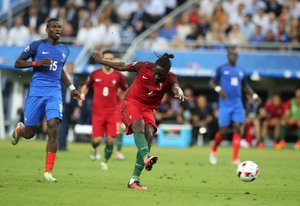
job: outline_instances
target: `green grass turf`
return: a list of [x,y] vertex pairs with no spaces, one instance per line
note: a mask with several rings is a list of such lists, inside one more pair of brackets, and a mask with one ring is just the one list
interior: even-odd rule
[[23,205],[38,206],[68,205],[73,206],[82,205],[114,205],[118,206],[123,205],[147,206],[160,205],[166,206],[183,205],[215,205],[219,206],[248,205],[300,205],[300,151],[289,149],[278,151],[267,149],[242,149],[240,153],[241,160],[252,160],[258,164],[260,169],[260,176],[254,182],[248,183],[242,182],[236,175],[236,167],[230,166],[231,148],[220,147],[219,152],[219,165],[211,166],[208,162],[209,147],[195,147],[187,149],[170,149],[153,147],[152,153],[159,156],[159,161],[151,172],[144,171],[141,180],[144,185],[148,187],[148,191],[139,191],[127,189],[126,185],[131,175],[136,151],[135,147],[124,147],[123,151],[127,159],[123,161],[118,161],[112,158],[110,162],[108,171],[100,171],[98,161],[93,162],[88,158],[89,144],[85,143],[69,143],[69,152],[58,152],[54,173],[59,182],[51,183],[43,181],[43,173],[46,141],[22,141],[16,146],[12,146],[8,140],[0,142],[0,206]]

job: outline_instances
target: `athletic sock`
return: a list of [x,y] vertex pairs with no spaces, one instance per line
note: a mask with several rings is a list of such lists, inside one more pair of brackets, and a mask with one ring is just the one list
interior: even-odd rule
[[115,145],[111,144],[106,144],[104,156],[104,161],[107,163],[111,156],[113,152],[113,146]]
[[297,135],[297,139],[299,142],[300,138],[300,129],[298,129],[296,133]]
[[100,142],[94,142],[93,138],[91,141],[92,148],[93,147],[95,150],[100,144]]
[[214,153],[218,152],[217,151],[217,148],[220,144],[222,140],[222,138],[220,134],[220,132],[217,132],[214,137],[214,142],[212,148],[211,152],[212,151]]
[[56,153],[48,152],[46,154],[46,159],[45,172],[52,172],[54,165],[56,157]]
[[236,160],[238,159],[238,155],[240,146],[241,135],[237,133],[234,133],[233,136],[232,141],[233,153],[232,160]]
[[120,133],[116,139],[115,137],[115,142],[117,150],[117,151],[121,151],[122,147],[122,145],[123,135],[121,134]]
[[136,162],[134,167],[133,176],[132,174],[132,179],[139,179],[139,178],[144,167],[145,166],[144,161],[142,157],[139,152],[137,152],[136,157]]
[[286,129],[284,125],[280,125],[279,130],[279,136],[275,138],[277,139],[275,140],[278,140],[278,142],[282,140],[284,140],[286,133]]
[[145,159],[148,155],[149,157],[149,149],[148,144],[146,140],[145,136],[143,132],[138,132],[134,133],[134,139],[136,146],[138,149],[139,153],[140,153],[142,158]]

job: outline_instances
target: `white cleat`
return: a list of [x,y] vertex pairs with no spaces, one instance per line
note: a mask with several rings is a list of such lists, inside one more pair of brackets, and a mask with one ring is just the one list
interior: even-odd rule
[[216,165],[218,163],[216,153],[211,152],[209,156],[209,161],[212,165]]
[[101,159],[101,155],[99,151],[95,151],[97,150],[93,148],[91,148],[89,157],[90,157],[91,160],[95,161],[96,160],[100,160]]
[[106,170],[104,171],[108,170],[108,166],[106,162],[101,162],[100,165],[100,169],[102,170]]
[[20,130],[21,127],[24,127],[24,124],[22,122],[18,122],[16,127],[10,138],[12,146],[13,145],[19,144],[18,143],[21,137],[20,135],[17,135],[17,130]]
[[120,152],[116,152],[115,157],[117,160],[125,160],[125,159],[124,155]]
[[57,180],[53,177],[51,172],[45,172],[44,175],[44,179],[49,182],[57,182]]

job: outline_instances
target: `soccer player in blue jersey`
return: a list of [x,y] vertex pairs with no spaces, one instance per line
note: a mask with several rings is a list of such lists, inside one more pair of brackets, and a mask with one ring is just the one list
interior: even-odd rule
[[221,66],[217,69],[215,74],[212,78],[209,84],[219,95],[219,117],[218,121],[219,125],[219,131],[214,138],[214,142],[209,158],[210,164],[217,165],[217,158],[216,154],[218,145],[221,143],[223,137],[227,134],[227,130],[230,125],[232,125],[233,136],[232,137],[233,154],[231,163],[234,165],[238,165],[239,163],[238,154],[240,145],[240,141],[242,132],[242,125],[244,121],[244,109],[242,101],[242,89],[255,100],[260,100],[257,94],[253,92],[253,91],[247,82],[243,71],[236,63],[238,56],[237,52],[235,48],[229,48],[227,52],[228,64]]
[[[52,18],[47,21],[46,31],[48,35],[47,39],[40,40],[32,42],[22,53],[15,62],[15,68],[26,68],[33,67],[33,74],[28,95],[26,99],[24,115],[24,124],[20,121],[11,136],[11,142],[14,146],[18,143],[20,138],[31,139],[35,134],[37,127],[45,113],[47,124],[48,139],[46,151],[46,160],[44,176],[44,180],[53,182],[57,180],[52,175],[52,171],[54,166],[58,144],[58,130],[59,124],[63,117],[62,114],[62,105],[61,82],[62,82],[70,89],[72,96],[78,100],[80,100],[80,94],[68,78],[63,68],[69,54],[69,49],[58,41],[62,31],[62,22],[58,19]],[[30,57],[32,61],[27,61]]]

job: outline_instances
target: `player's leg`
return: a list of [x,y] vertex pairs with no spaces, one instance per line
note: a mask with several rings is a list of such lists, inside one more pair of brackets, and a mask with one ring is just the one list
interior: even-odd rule
[[218,161],[217,158],[217,149],[220,144],[221,144],[222,140],[225,135],[227,131],[227,128],[230,123],[231,119],[230,118],[230,111],[228,108],[221,105],[220,104],[219,113],[219,117],[218,121],[219,127],[219,131],[215,134],[214,139],[213,145],[209,156],[209,161],[212,165],[216,165]]
[[91,136],[91,143],[90,156],[91,160],[98,160],[101,158],[100,151],[100,147],[101,141],[104,135],[104,123],[105,119],[100,115],[93,113],[92,118],[92,124],[93,132]]
[[119,160],[124,160],[125,158],[121,151],[123,144],[123,130],[122,126],[123,124],[122,122],[118,122],[117,125],[118,136],[115,139],[116,151],[115,158]]
[[11,142],[14,146],[18,143],[20,138],[22,137],[26,139],[30,139],[33,138],[36,132],[37,126],[40,122],[44,113],[44,99],[41,97],[27,97],[26,99],[24,112],[25,124],[25,125],[21,122],[18,123],[14,131],[11,136]]
[[44,180],[52,182],[56,181],[56,180],[52,175],[52,174],[56,159],[56,154],[58,147],[58,136],[59,124],[63,117],[62,110],[62,99],[57,97],[45,97],[46,100],[45,113],[47,124],[47,132],[48,138],[46,150],[46,160],[44,174]]
[[241,103],[235,107],[232,114],[233,128],[232,144],[233,150],[232,161],[232,165],[238,165],[240,162],[238,158],[239,151],[240,147],[241,135],[242,135],[243,127],[242,127],[245,117],[244,111],[242,103]]

